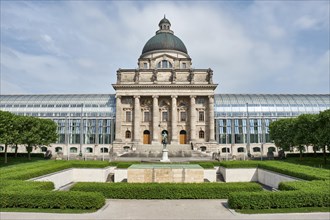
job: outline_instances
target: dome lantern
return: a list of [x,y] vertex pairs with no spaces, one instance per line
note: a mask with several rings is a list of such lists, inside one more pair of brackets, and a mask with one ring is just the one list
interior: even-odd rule
[[170,29],[171,25],[170,21],[164,16],[164,17],[159,23],[159,30],[157,31],[155,36],[154,36],[150,39],[148,41],[145,45],[142,51],[142,55],[148,52],[160,50],[168,50],[179,51],[184,53],[188,55],[187,49],[186,48],[183,42],[178,37],[174,35],[174,32]]

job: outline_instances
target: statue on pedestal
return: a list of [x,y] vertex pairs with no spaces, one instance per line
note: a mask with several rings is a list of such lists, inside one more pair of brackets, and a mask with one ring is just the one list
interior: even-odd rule
[[163,149],[166,149],[167,141],[167,134],[168,133],[164,132],[162,134],[162,139]]

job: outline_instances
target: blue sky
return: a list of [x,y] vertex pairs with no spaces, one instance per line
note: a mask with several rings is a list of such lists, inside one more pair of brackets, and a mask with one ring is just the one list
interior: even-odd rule
[[158,31],[158,24],[164,15],[171,21],[173,31],[185,44],[192,59],[194,68],[212,68],[214,72],[214,81],[220,84],[215,93],[329,93],[330,76],[329,69],[329,1],[313,1],[173,1],[53,1],[1,1],[1,94],[13,94],[114,93],[111,84],[116,82],[116,69],[135,68],[144,44]]

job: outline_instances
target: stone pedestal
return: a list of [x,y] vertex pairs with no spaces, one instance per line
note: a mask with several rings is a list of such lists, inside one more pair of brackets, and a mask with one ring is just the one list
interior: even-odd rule
[[162,152],[162,160],[161,158],[160,162],[170,162],[170,160],[168,158],[168,150],[167,149],[163,149]]

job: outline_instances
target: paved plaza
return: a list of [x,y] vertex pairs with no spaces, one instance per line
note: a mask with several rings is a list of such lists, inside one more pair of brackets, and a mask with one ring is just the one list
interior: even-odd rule
[[127,219],[147,219],[158,220],[167,219],[165,220],[174,219],[186,220],[199,219],[203,220],[212,219],[263,219],[267,220],[278,219],[307,219],[316,220],[321,219],[326,220],[330,219],[330,212],[326,213],[301,213],[279,214],[259,214],[249,215],[237,213],[233,210],[226,208],[226,200],[107,200],[106,206],[94,213],[82,214],[65,214],[43,213],[20,213],[0,212],[0,220],[20,220],[31,219],[36,220],[40,219],[44,220],[63,219],[63,220],[70,219],[112,219],[116,220]]

